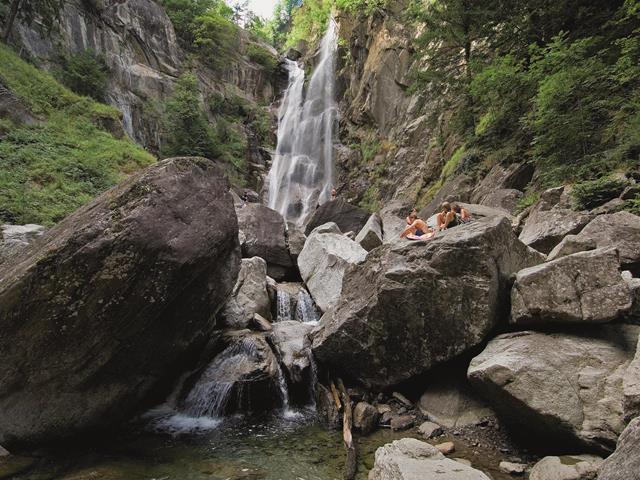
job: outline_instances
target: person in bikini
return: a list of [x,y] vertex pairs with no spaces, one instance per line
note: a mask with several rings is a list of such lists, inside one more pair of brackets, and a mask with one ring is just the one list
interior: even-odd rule
[[406,219],[407,226],[400,235],[401,238],[406,238],[410,240],[426,240],[432,237],[435,233],[423,220],[418,217],[416,209],[414,208]]
[[471,220],[471,216],[467,210],[456,203],[452,203],[451,206],[451,210],[453,211],[460,222],[461,223],[469,223]]
[[436,217],[436,227],[437,231],[443,230],[457,226],[462,223],[461,221],[453,210],[451,204],[448,202],[443,202],[440,207],[440,211]]

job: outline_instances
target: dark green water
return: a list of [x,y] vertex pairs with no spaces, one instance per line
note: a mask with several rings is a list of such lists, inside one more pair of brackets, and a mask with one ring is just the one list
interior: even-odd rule
[[[284,480],[341,480],[344,457],[341,433],[326,431],[315,422],[312,413],[288,419],[275,416],[251,421],[240,417],[228,419],[208,431],[197,434],[170,435],[136,429],[106,445],[91,448],[43,452],[30,469],[16,476],[4,477],[19,480]],[[382,429],[368,437],[357,438],[359,464],[358,479],[364,480],[373,464],[375,450],[380,446],[402,437],[417,436],[416,432],[392,432],[387,429]],[[504,478],[497,470],[498,458],[487,452],[475,452],[466,448],[461,439],[455,439],[458,452],[452,456],[465,457],[481,468],[480,464],[487,463],[485,470],[496,480]]]

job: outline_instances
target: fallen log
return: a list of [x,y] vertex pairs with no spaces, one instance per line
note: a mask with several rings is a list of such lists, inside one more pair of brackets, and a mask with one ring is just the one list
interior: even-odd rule
[[338,411],[339,411],[343,408],[342,407],[340,399],[339,394],[333,381],[331,381],[330,384],[330,388],[333,398],[334,402],[336,405]]
[[337,379],[338,387],[343,407],[343,441],[346,452],[346,458],[344,476],[344,480],[352,480],[355,478],[357,467],[357,454],[351,430],[352,426],[352,402],[341,379]]

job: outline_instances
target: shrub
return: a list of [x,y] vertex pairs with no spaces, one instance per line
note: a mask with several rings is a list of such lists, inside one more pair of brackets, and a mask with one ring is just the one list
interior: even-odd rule
[[62,57],[61,62],[61,67],[57,73],[62,83],[76,93],[82,95],[91,97],[99,101],[104,99],[107,80],[108,69],[105,62],[104,57],[96,55],[92,50],[88,49],[81,52],[67,56]]
[[624,189],[627,183],[623,179],[612,177],[604,177],[596,180],[583,182],[575,185],[571,193],[573,198],[574,207],[578,209],[591,209],[601,205],[614,198],[618,197]]
[[277,58],[270,52],[264,48],[254,43],[250,43],[247,47],[247,55],[251,61],[256,63],[262,66],[265,70],[268,75],[272,75],[276,69],[278,64]]

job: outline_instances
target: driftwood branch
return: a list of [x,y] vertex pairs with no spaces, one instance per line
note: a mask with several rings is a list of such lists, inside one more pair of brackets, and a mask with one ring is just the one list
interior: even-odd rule
[[345,480],[354,480],[357,468],[357,457],[356,450],[351,430],[352,426],[352,402],[341,379],[337,379],[338,387],[343,407],[343,440],[346,451],[346,459],[344,477]]
[[339,412],[342,408],[342,407],[338,391],[333,381],[331,381],[330,384],[330,390],[332,394],[333,399],[337,409]]

